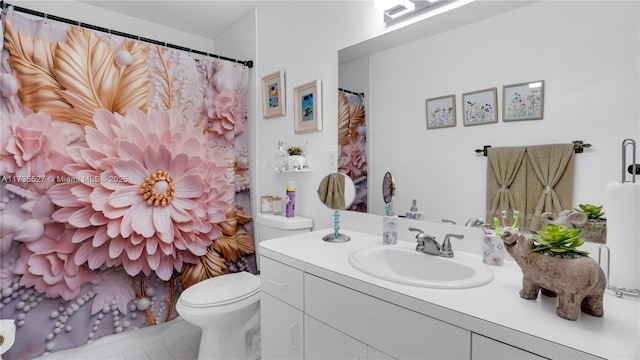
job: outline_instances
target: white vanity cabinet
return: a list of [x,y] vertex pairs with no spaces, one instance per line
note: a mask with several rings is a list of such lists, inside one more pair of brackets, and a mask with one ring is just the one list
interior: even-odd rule
[[262,359],[383,359],[404,358],[437,359],[447,358],[468,359],[471,349],[471,332],[334,283],[265,257],[261,257],[261,279],[263,292],[261,302]]
[[302,310],[303,306],[303,272],[299,270],[262,256],[261,261],[261,286],[262,290],[261,299],[261,344],[262,359],[304,359],[304,319]]

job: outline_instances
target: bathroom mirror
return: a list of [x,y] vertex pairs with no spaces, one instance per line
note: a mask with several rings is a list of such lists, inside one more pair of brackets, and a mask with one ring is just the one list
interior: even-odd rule
[[355,185],[352,179],[345,174],[336,172],[327,175],[321,180],[317,191],[320,202],[330,209],[334,210],[334,232],[323,237],[323,240],[329,242],[345,242],[350,240],[349,236],[339,233],[340,211],[349,207],[355,199]]
[[[637,71],[637,65],[627,64],[616,72],[614,79],[596,63],[609,60],[588,55],[594,46],[608,46],[604,36],[619,34],[608,23],[592,28],[602,8],[591,2],[581,2],[569,8],[561,2],[533,1],[474,1],[436,16],[400,24],[381,35],[339,50],[339,88],[364,94],[367,142],[366,151],[368,166],[368,213],[384,215],[386,203],[379,193],[385,172],[390,171],[399,184],[393,202],[396,213],[400,216],[411,210],[412,200],[416,199],[424,221],[441,223],[444,218],[463,226],[470,219],[484,218],[487,212],[486,205],[488,158],[474,151],[486,145],[501,147],[572,142],[573,129],[587,127],[576,119],[581,118],[591,124],[596,121],[597,105],[614,98],[603,84],[614,84],[635,94],[637,90],[627,87],[624,71]],[[578,92],[546,92],[546,104],[584,104],[577,109],[568,107],[545,108],[544,119],[503,122],[503,87],[539,79],[556,89],[578,89]],[[620,171],[605,161],[606,154],[576,155],[575,181],[574,202],[596,201],[605,194],[595,185],[610,181],[607,175],[593,174],[588,169],[596,164],[609,168],[610,174]],[[472,126],[465,125],[463,94],[495,87],[498,93],[496,104],[499,122]],[[426,101],[455,95],[457,126],[443,128],[427,128]],[[545,31],[530,39],[517,61],[513,61],[513,51],[505,44],[520,43],[522,34],[504,31],[532,21],[544,25]],[[550,54],[567,64],[578,63],[586,69],[597,69],[586,78],[564,68],[557,62],[547,61]],[[598,149],[618,157],[618,139],[586,134],[599,139]],[[620,53],[626,51],[625,46],[637,48],[637,44],[624,43],[614,49]],[[636,134],[638,128],[618,122],[620,126]],[[570,51],[562,42],[577,44]],[[624,13],[625,3],[615,10]],[[566,19],[571,19],[571,27],[566,26]],[[596,39],[594,34],[605,34]]]
[[[401,216],[411,209],[413,198],[420,204],[438,204],[438,207],[421,207],[424,221],[441,222],[441,219],[450,219],[461,225],[469,218],[483,217],[486,211],[484,201],[487,160],[474,153],[474,149],[487,143],[491,125],[479,126],[474,129],[458,127],[426,129],[426,99],[452,94],[457,95],[480,88],[492,78],[477,72],[466,73],[468,69],[476,68],[477,59],[458,53],[464,49],[453,44],[465,42],[464,36],[447,35],[453,30],[463,29],[469,25],[533,3],[531,2],[473,2],[461,5],[447,4],[441,8],[449,7],[448,11],[411,23],[362,42],[339,50],[339,88],[364,94],[368,171],[368,213],[383,215],[389,202],[391,180],[402,181],[403,187],[392,195],[394,211]],[[445,52],[425,50],[424,41],[432,48],[434,41]],[[476,179],[461,185],[461,180],[470,176]],[[493,55],[488,56],[500,64],[508,60],[496,59]],[[377,191],[383,186],[383,198]],[[469,129],[481,134],[474,136]],[[458,117],[463,117],[458,108]],[[463,189],[453,189],[457,185]],[[498,69],[500,65],[490,67]]]

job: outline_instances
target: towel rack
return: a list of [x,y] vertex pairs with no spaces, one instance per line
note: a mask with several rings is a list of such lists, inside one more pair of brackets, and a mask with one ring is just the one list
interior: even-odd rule
[[[592,146],[591,144],[586,143],[585,144],[583,140],[576,140],[572,141],[574,148],[574,153],[582,153],[584,150],[584,148],[588,148]],[[477,153],[482,153],[484,157],[488,156],[488,149],[492,147],[491,145],[484,145],[482,149],[475,149],[474,152]]]

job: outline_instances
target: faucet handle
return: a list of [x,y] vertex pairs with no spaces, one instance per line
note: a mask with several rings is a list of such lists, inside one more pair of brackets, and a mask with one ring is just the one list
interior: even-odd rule
[[463,239],[465,235],[455,234],[446,234],[442,246],[441,255],[447,257],[453,257],[453,252],[452,247],[450,241],[450,237],[453,237],[459,239]]
[[409,227],[408,230],[411,231],[416,231],[420,233],[418,235],[424,232],[422,231],[424,230],[422,230],[418,228],[413,227]]

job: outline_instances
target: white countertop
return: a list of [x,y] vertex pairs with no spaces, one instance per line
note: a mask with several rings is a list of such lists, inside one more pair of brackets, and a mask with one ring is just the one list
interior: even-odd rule
[[[348,235],[352,240],[345,243],[329,243],[321,240],[322,236],[331,233],[332,228],[260,242],[259,254],[287,264],[301,270],[398,305],[486,336],[533,352],[549,358],[564,358],[571,357],[561,345],[607,359],[640,359],[640,302],[638,298],[629,296],[618,298],[610,291],[606,291],[604,299],[604,316],[600,318],[582,313],[577,321],[564,320],[556,315],[557,299],[539,295],[537,300],[528,300],[520,298],[522,271],[514,261],[505,261],[505,266],[490,266],[494,274],[494,280],[485,286],[467,289],[437,289],[416,287],[385,281],[358,271],[349,264],[348,257],[351,253],[362,248],[382,245],[382,240],[380,236],[342,229],[341,233]],[[415,243],[408,241],[398,241],[398,245],[387,245],[415,249]],[[481,256],[469,254],[481,262]]]

